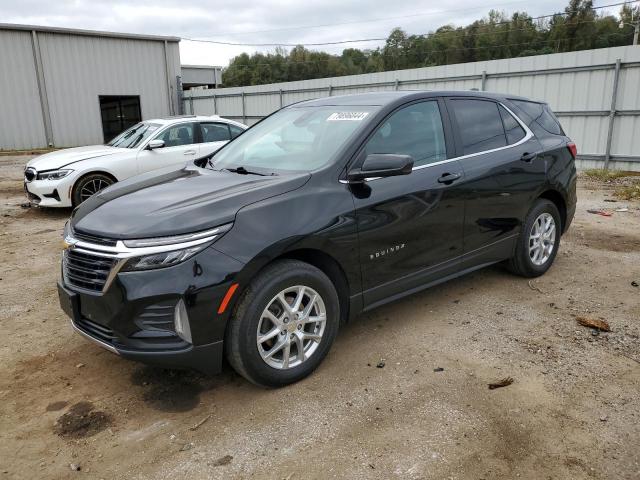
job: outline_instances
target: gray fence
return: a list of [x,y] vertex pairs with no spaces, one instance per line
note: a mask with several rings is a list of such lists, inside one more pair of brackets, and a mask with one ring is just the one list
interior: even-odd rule
[[374,91],[428,89],[466,90],[473,89],[513,94],[548,102],[560,119],[566,131],[579,146],[579,167],[587,168],[608,166],[615,169],[640,170],[640,46],[628,46],[603,49],[423,68],[246,87],[185,91],[183,100],[185,113],[208,115],[215,114],[238,120],[250,125],[281,107],[303,100],[327,96]]

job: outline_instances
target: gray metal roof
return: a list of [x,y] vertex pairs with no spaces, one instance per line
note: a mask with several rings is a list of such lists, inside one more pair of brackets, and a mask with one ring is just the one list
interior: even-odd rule
[[77,29],[56,27],[14,24],[0,23],[0,30],[29,31],[56,33],[71,35],[87,36],[113,38],[118,38],[159,41],[176,42],[180,41],[180,37],[169,36],[149,35],[114,32]]

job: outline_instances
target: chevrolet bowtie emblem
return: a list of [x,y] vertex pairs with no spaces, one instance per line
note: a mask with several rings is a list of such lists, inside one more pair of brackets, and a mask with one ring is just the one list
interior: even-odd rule
[[64,238],[62,243],[63,245],[63,250],[65,250],[73,246],[77,243],[77,240],[71,237],[68,236]]

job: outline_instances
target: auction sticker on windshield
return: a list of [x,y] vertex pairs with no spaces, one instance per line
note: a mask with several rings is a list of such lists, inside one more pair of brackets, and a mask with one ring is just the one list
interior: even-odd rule
[[327,119],[327,121],[362,121],[368,114],[368,112],[337,112],[331,114]]

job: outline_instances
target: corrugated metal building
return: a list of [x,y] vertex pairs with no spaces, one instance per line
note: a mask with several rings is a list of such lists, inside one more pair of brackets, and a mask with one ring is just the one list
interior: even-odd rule
[[181,70],[183,90],[187,90],[194,87],[199,87],[214,88],[222,82],[222,67],[218,66],[200,65],[182,65]]
[[172,115],[179,113],[178,77],[180,73],[179,38],[90,31],[33,26],[0,24],[0,150],[40,148],[48,146],[63,147],[102,143],[128,126],[142,119]]

